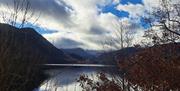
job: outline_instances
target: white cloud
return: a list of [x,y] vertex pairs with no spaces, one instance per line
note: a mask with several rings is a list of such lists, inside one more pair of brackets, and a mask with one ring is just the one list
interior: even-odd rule
[[[62,32],[58,32],[56,36],[58,37],[56,37],[52,34],[45,35],[43,36],[50,40],[53,38],[53,39],[57,40],[63,37],[76,41],[80,42],[85,45],[83,45],[77,47],[82,47],[88,49],[102,49],[102,46],[101,41],[104,41],[102,37],[107,34],[106,33],[113,32],[112,29],[113,28],[112,23],[113,22],[117,21],[117,17],[114,15],[110,13],[106,13],[106,14],[103,13],[99,14],[99,11],[96,5],[99,4],[104,5],[108,3],[106,0],[78,0],[74,1],[70,0],[64,0],[65,4],[66,3],[73,8],[73,12],[71,12],[71,16],[70,19],[73,20],[74,26],[72,27],[64,27],[63,30],[64,32],[67,31],[71,32],[71,34],[63,34]],[[96,35],[92,32],[102,32],[100,31],[105,32],[105,33],[97,35]],[[98,28],[98,30],[90,30],[94,28],[92,27]],[[56,47],[61,47],[60,44],[57,43]],[[73,46],[76,47],[78,46]]]
[[[119,0],[70,0],[32,0],[36,11],[41,11],[42,13],[41,17],[37,23],[39,25],[44,28],[46,28],[50,30],[55,30],[58,32],[48,34],[44,34],[43,36],[52,42],[56,47],[60,48],[64,48],[81,47],[87,49],[101,50],[103,47],[102,42],[104,42],[104,38],[108,36],[113,36],[114,34],[114,25],[113,27],[114,22],[118,22],[119,18],[114,15],[111,13],[99,13],[99,9],[96,5],[101,5],[103,6],[110,3],[118,4],[121,1]],[[117,9],[129,12],[131,17],[137,17],[137,15],[141,15],[144,11],[144,7],[151,7],[148,0],[143,0],[144,5],[140,4],[135,4],[129,3],[125,5],[120,4],[118,5]],[[139,24],[139,20],[128,18],[123,18],[119,21],[124,21],[122,22],[126,25],[130,27],[137,24],[137,27],[132,29],[137,37],[134,39],[134,43],[139,41],[140,40],[144,30],[143,29]],[[99,32],[97,34],[93,33],[95,32]],[[49,3],[49,5],[48,6],[45,4]],[[66,44],[69,43],[69,45]],[[2,9],[1,7],[0,10]],[[73,42],[71,43],[68,42]]]
[[117,4],[120,3],[120,0],[113,0],[113,4]]
[[135,4],[129,3],[124,5],[123,4],[119,4],[117,7],[117,9],[121,11],[125,11],[129,13],[130,15],[130,17],[139,17],[137,16],[143,14],[144,10],[144,6],[141,4]]

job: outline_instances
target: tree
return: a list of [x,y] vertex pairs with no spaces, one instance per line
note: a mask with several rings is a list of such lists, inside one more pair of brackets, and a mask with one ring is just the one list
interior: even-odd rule
[[126,73],[125,77],[131,84],[132,85],[138,86],[144,91],[178,91],[180,88],[180,84],[179,86],[180,81],[178,77],[180,76],[180,72],[179,68],[180,64],[180,57],[178,49],[180,48],[180,44],[178,42],[177,44],[171,43],[172,44],[167,44],[159,45],[147,48],[144,48],[139,51],[135,54],[130,57],[126,57],[122,59],[121,55],[117,58],[119,62],[120,71]]
[[125,23],[124,25],[122,21],[117,21],[119,22],[116,22],[112,25],[114,25],[114,29],[112,34],[111,37],[105,39],[105,43],[104,41],[103,45],[106,45],[105,49],[108,48],[113,50],[114,49],[123,49],[123,48],[132,46],[132,42],[133,36],[132,30],[129,29],[129,26],[126,26]]
[[173,42],[178,42],[180,39],[180,4],[176,2],[174,2],[171,0],[160,0],[160,5],[159,7],[154,9],[154,11],[148,13],[149,16],[144,18],[144,21],[149,24],[151,28],[147,31],[145,32],[145,36],[150,38],[152,39],[154,44],[161,44]]
[[124,31],[125,26],[121,23],[123,22],[116,22],[118,23],[114,24],[114,28],[115,28],[114,32],[116,36],[117,39],[115,39],[115,42],[121,46],[117,46],[117,48],[124,48],[124,40],[125,36],[124,38],[125,30]]
[[[13,0],[13,3],[11,7],[9,4],[7,4],[5,9],[7,10],[5,11],[10,11],[10,13],[11,14],[7,15],[7,12],[0,12],[2,13],[2,17],[4,22],[13,26],[20,27],[18,28],[23,28],[25,24],[26,24],[34,17],[35,13],[33,9],[32,8],[31,4],[29,0]],[[38,21],[38,20],[40,16],[40,13],[39,15],[36,19],[32,20],[35,21],[31,24],[33,24]]]

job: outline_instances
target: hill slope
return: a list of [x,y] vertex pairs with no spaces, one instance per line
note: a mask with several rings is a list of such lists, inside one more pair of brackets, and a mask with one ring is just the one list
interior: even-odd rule
[[67,63],[72,62],[73,59],[69,56],[64,53],[60,50],[55,47],[49,42],[34,30],[35,29],[29,28],[24,28],[20,29],[6,24],[0,24],[0,48],[1,60],[5,59],[7,60],[10,58],[14,60],[22,59],[31,60],[36,60],[36,58],[37,58],[46,63]]
[[130,56],[140,50],[140,49],[133,47],[129,47],[127,48],[126,48],[118,50],[105,53],[104,53],[99,56],[98,56],[96,60],[100,62],[98,63],[105,64],[117,64],[117,59],[116,61],[117,56],[121,56],[121,58]]
[[76,55],[84,59],[90,59],[94,58],[94,55],[91,54],[80,48],[73,48],[69,49],[61,49],[62,51],[68,54],[71,54]]

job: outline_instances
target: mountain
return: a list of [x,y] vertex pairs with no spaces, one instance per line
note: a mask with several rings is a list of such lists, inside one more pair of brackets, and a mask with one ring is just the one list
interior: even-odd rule
[[94,56],[94,57],[98,57],[99,56],[103,53],[105,52],[102,50],[85,50],[86,52]]
[[68,54],[73,55],[74,55],[78,56],[83,59],[91,59],[95,57],[96,56],[92,54],[87,51],[80,48],[73,48],[69,49],[61,49],[62,51]]
[[117,63],[116,58],[117,56],[126,57],[127,57],[132,55],[141,49],[134,47],[127,47],[129,48],[124,48],[119,50],[107,52],[105,53],[103,53],[97,57],[96,61],[97,59],[97,63],[98,62],[102,64],[116,64]]
[[29,28],[18,28],[5,24],[0,24],[0,56],[1,54],[0,60],[11,60],[9,59],[15,60],[19,60],[23,59],[31,61],[37,60],[43,61],[43,63],[54,63],[52,64],[61,63],[71,63],[76,61],[71,57],[55,47],[43,37],[34,30],[35,29]]

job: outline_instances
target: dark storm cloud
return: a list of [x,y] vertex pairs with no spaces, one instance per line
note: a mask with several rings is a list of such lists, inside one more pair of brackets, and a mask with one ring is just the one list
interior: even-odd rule
[[[70,11],[68,11],[73,9],[64,2],[60,0],[29,0],[31,4],[32,8],[33,11],[34,9],[35,13],[38,12],[38,13],[41,12],[41,18],[44,18],[44,16],[48,17],[47,16],[52,18],[60,23],[62,23],[66,25],[71,25],[72,21],[69,19],[70,15]],[[0,0],[2,6],[3,5],[7,5],[8,3],[9,7],[13,7],[13,0]],[[47,19],[47,23],[49,21],[51,21]]]
[[55,45],[59,48],[74,48],[78,47],[83,46],[83,43],[78,42],[74,40],[66,38],[62,38],[58,40],[57,40]]
[[64,2],[61,1],[62,4],[59,4],[56,2],[54,1],[56,0],[31,0],[32,6],[34,8],[37,10],[42,12],[42,14],[45,14],[49,16],[53,17],[58,20],[60,21],[64,21],[65,22],[69,20],[69,17],[70,15],[66,8],[67,7],[68,9],[72,9],[67,6],[65,5],[67,4],[63,4]]
[[106,31],[107,30],[99,26],[92,26],[90,29],[90,33],[100,35],[107,33]]

